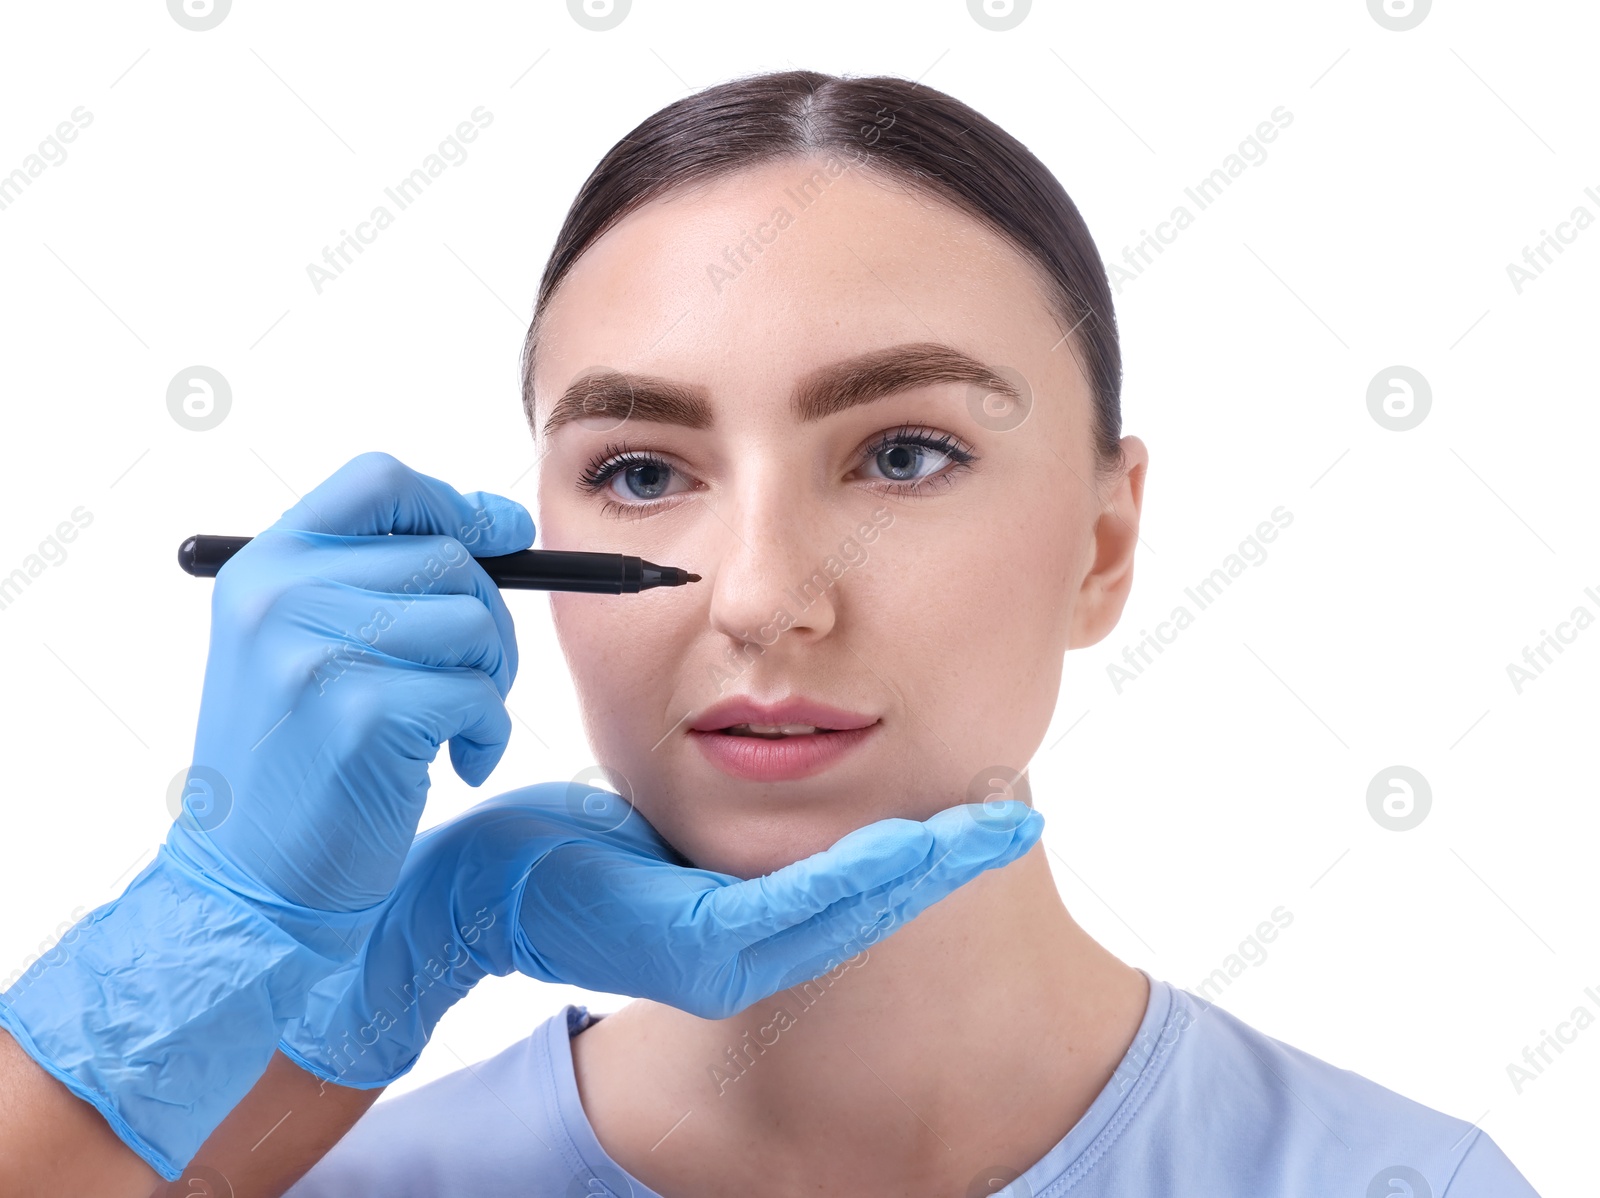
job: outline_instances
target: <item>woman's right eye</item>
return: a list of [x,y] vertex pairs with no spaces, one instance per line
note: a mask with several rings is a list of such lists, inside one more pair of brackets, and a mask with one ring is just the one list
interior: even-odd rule
[[670,463],[652,454],[608,446],[589,463],[580,476],[579,485],[584,492],[596,495],[607,492],[615,497],[615,501],[608,501],[602,509],[608,513],[619,509],[631,509],[627,514],[642,514],[654,508],[662,500],[685,489],[668,490],[678,472]]
[[619,464],[614,470],[611,479],[614,484],[620,482],[626,489],[629,497],[638,500],[653,500],[662,497],[674,473],[672,466],[658,460],[651,459]]

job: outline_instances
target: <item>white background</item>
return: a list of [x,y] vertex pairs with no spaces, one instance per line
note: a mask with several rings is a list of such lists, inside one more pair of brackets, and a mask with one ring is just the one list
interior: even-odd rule
[[[752,71],[789,67],[919,78],[983,111],[1040,155],[1078,203],[1108,262],[1160,220],[1280,104],[1294,116],[1276,143],[1117,297],[1126,367],[1125,425],[1152,449],[1143,544],[1131,607],[1108,642],[1070,655],[1056,721],[1031,769],[1060,886],[1077,918],[1121,957],[1191,989],[1280,904],[1294,921],[1220,1001],[1259,1029],[1487,1129],[1545,1196],[1593,1192],[1585,1152],[1600,1106],[1600,1025],[1588,1029],[1518,1094],[1506,1068],[1581,1005],[1600,1016],[1594,861],[1598,624],[1518,694],[1505,667],[1580,604],[1600,617],[1593,336],[1600,225],[1586,230],[1519,295],[1505,267],[1580,204],[1600,218],[1592,5],[1442,3],[1411,31],[1386,30],[1358,0],[1309,4],[1039,4],[1014,31],[988,31],[956,0],[768,5],[641,1],[615,30],[590,32],[557,3],[430,6],[239,1],[215,29],[194,33],[146,2],[8,5],[0,38],[0,174],[16,168],[79,105],[94,116],[67,152],[0,213],[0,310],[5,372],[0,574],[10,573],[80,504],[94,516],[76,543],[0,615],[7,742],[0,889],[0,978],[21,967],[75,912],[113,898],[166,832],[168,783],[189,761],[206,644],[208,585],[178,572],[173,547],[191,531],[254,533],[356,451],[381,448],[458,486],[534,499],[531,444],[519,411],[517,357],[539,272],[573,193],[607,147],[649,113],[694,89]],[[428,825],[500,789],[573,775],[590,763],[544,596],[511,595],[523,655],[510,753],[481,793],[436,768]],[[402,1091],[499,1050],[580,993],[493,978],[451,1013]],[[1281,504],[1294,518],[1269,551],[1120,695],[1105,669]],[[319,295],[305,268],[482,104],[494,121],[455,165]],[[234,403],[217,428],[193,433],[167,413],[168,381],[194,363],[222,371]],[[1419,427],[1394,433],[1368,414],[1368,382],[1396,363],[1422,372],[1434,402]],[[1396,763],[1422,772],[1433,807],[1415,830],[1390,832],[1368,814],[1368,782]]]

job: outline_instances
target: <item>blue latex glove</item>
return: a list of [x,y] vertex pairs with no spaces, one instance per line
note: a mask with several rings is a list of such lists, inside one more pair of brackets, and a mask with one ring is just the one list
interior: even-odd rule
[[1044,818],[1015,800],[951,808],[924,822],[888,818],[854,831],[829,849],[761,878],[747,880],[691,867],[617,794],[576,783],[544,783],[498,796],[418,836],[398,881],[358,959],[315,986],[302,1017],[290,1024],[280,1048],[306,1071],[352,1089],[385,1086],[412,1068],[441,1016],[485,976],[519,972],[546,981],[654,999],[706,1018],[724,1018],[784,988],[807,981],[860,953],[984,870],[1010,863],[1035,844]]
[[512,622],[495,585],[471,557],[525,549],[535,532],[527,511],[513,501],[481,493],[462,495],[380,453],[354,458],[222,567],[213,593],[211,638],[186,806],[154,859],[118,899],[93,911],[0,999],[0,1022],[44,1069],[98,1109],[123,1140],[169,1181],[263,1072],[287,1021],[299,1015],[311,985],[355,956],[398,875],[424,808],[430,762],[447,738],[456,772],[474,786],[486,778],[505,748],[511,723],[502,703],[518,664]]

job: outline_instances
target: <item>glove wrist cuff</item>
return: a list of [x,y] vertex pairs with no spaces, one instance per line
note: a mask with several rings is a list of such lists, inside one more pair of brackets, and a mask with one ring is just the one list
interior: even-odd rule
[[302,1013],[308,989],[353,956],[371,923],[368,913],[323,913],[285,907],[267,909],[198,873],[163,847],[120,896],[87,915],[0,997],[0,1023],[41,1067],[102,1113],[116,1134],[165,1179],[171,1181],[264,1071],[286,1022]]

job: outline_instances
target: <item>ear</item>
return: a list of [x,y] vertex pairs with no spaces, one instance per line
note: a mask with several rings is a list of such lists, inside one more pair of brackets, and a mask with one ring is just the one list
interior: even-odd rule
[[1131,589],[1149,452],[1140,438],[1129,436],[1122,439],[1123,468],[1107,484],[1104,506],[1094,526],[1093,562],[1080,587],[1072,616],[1068,649],[1085,647],[1101,641],[1117,624]]

